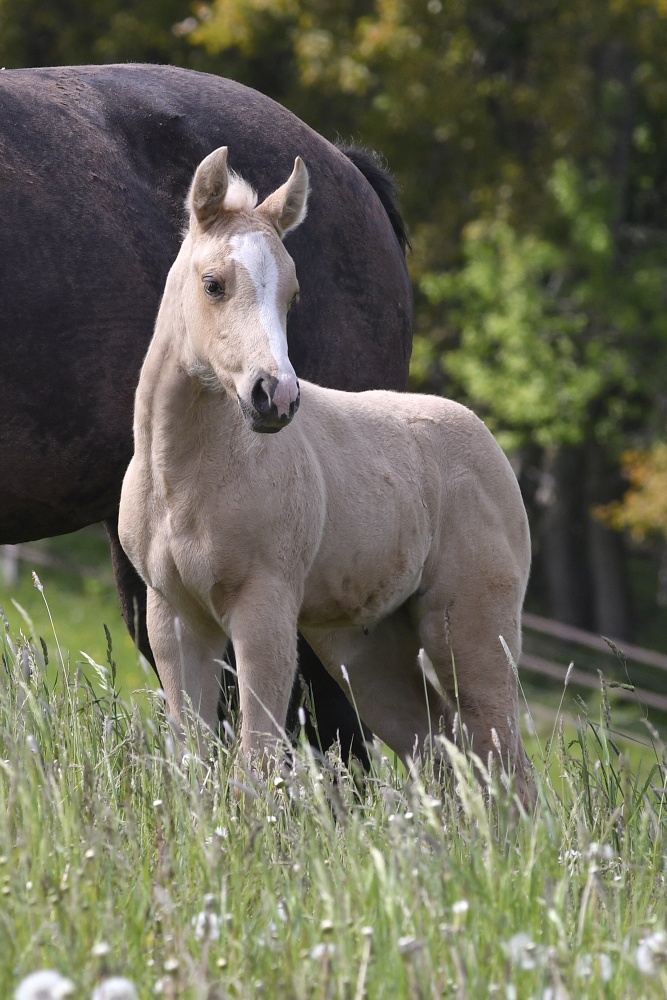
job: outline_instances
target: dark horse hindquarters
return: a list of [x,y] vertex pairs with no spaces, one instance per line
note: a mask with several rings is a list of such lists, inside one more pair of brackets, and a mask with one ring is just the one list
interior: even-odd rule
[[[107,521],[124,616],[132,627],[133,601],[142,602],[142,588],[118,546],[114,525],[121,481],[131,454],[131,417],[135,387],[168,270],[179,248],[184,199],[195,165],[216,146],[229,145],[231,166],[249,180],[262,198],[287,175],[297,154],[307,163],[313,189],[306,223],[285,241],[300,276],[301,298],[289,321],[290,352],[297,374],[316,383],[355,391],[376,387],[405,389],[412,331],[412,296],[403,254],[388,216],[374,190],[346,156],[275,102],[230,80],[168,67],[126,65],[2,71],[0,75],[0,299],[4,316],[0,329],[0,543],[18,542],[71,531],[98,520]],[[319,714],[323,744],[335,733],[340,705]],[[341,697],[326,678],[320,678],[326,700]]]

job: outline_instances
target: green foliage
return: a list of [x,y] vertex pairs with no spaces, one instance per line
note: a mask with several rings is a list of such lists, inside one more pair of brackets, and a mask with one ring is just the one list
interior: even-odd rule
[[[82,649],[100,663],[106,662],[107,643],[106,630],[111,635],[114,649],[124,665],[122,690],[124,694],[154,682],[152,668],[148,676],[139,661],[139,656],[122,619],[110,561],[108,544],[103,530],[99,524],[72,534],[33,544],[25,558],[19,561],[16,582],[6,582],[0,575],[0,608],[6,613],[22,617],[22,628],[38,642],[43,641],[53,648],[55,640],[51,614],[58,624],[58,640],[64,660],[74,669],[83,662]],[[33,576],[36,570],[43,591],[36,590]]]
[[481,788],[463,756],[449,744],[452,780],[442,785],[427,765],[406,781],[380,753],[364,786],[357,786],[334,756],[321,765],[301,746],[291,771],[245,774],[235,748],[207,740],[201,748],[193,728],[181,746],[165,720],[146,718],[117,694],[112,671],[97,668],[101,690],[64,673],[55,689],[45,677],[42,650],[7,630],[0,645],[0,949],[0,993],[9,998],[20,979],[39,968],[57,968],[75,983],[77,996],[87,996],[104,975],[127,975],[142,996],[229,998],[255,996],[404,998],[509,995],[629,996],[662,997],[667,987],[667,898],[664,892],[664,859],[667,846],[663,795],[667,764],[659,739],[641,774],[620,754],[608,727],[606,694],[601,728],[583,723],[571,743],[558,723],[541,762],[535,815],[525,816],[506,788],[507,775],[488,774]]
[[[646,361],[650,358],[649,348],[663,333],[667,303],[658,263],[641,256],[626,276],[617,272],[606,209],[608,191],[600,184],[586,186],[569,161],[556,162],[549,187],[555,210],[553,226],[560,234],[559,242],[529,232],[522,234],[505,219],[499,217],[470,224],[463,232],[463,267],[455,272],[424,275],[420,286],[432,303],[445,306],[449,322],[461,332],[457,347],[442,355],[442,366],[469,400],[489,416],[490,423],[512,447],[531,441],[543,446],[578,443],[591,436],[614,445],[637,414],[640,389],[650,381],[651,371],[642,371],[636,340],[646,340]],[[632,295],[634,287],[656,291],[653,303]],[[642,323],[641,310],[649,311],[654,320],[652,327]]]

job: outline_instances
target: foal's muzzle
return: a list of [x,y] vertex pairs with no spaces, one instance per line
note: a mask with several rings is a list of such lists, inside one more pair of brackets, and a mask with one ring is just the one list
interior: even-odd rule
[[261,433],[275,433],[290,423],[299,408],[300,400],[299,383],[295,376],[286,374],[279,377],[265,375],[258,378],[252,388],[250,398],[251,406],[247,408],[242,406],[254,431]]

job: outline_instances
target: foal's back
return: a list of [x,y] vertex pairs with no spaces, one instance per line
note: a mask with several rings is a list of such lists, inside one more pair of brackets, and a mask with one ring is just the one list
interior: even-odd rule
[[343,619],[345,608],[353,621],[363,605],[365,618],[379,617],[398,606],[439,573],[445,551],[461,551],[461,573],[476,569],[468,563],[480,551],[480,569],[488,573],[490,554],[516,583],[517,591],[522,597],[531,557],[527,521],[516,477],[505,455],[482,421],[463,405],[439,397],[376,391],[353,394],[302,383],[302,411],[276,442],[276,462],[283,463],[282,449],[302,456],[304,481],[323,483],[319,499],[324,508],[316,554],[307,578],[302,619],[313,621],[330,613],[334,594]]

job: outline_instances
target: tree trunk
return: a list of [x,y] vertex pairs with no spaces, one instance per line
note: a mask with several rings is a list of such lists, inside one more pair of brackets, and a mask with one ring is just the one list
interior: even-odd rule
[[585,451],[577,447],[563,447],[546,457],[543,473],[543,486],[538,492],[538,501],[545,507],[537,538],[541,568],[551,616],[559,621],[583,628],[591,627],[593,618],[593,603],[586,555],[586,523],[583,487],[585,476]]
[[613,638],[632,640],[634,629],[624,538],[620,533],[606,528],[593,514],[594,507],[618,499],[626,487],[619,474],[618,469],[611,465],[600,446],[591,443],[588,450],[586,485],[586,502],[588,518],[588,553],[594,603],[594,631]]

